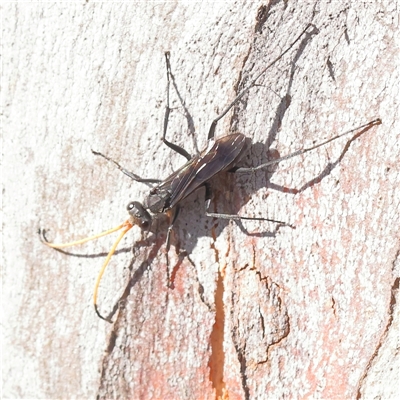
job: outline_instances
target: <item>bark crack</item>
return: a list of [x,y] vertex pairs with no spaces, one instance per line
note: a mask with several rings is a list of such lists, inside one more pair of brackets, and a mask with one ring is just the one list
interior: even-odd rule
[[[378,355],[380,350],[384,344],[394,319],[394,313],[396,308],[397,300],[396,298],[398,295],[400,284],[400,277],[397,276],[394,280],[391,289],[391,295],[388,310],[389,317],[388,318],[387,323],[383,331],[377,344],[374,352],[370,358],[365,368],[364,372],[359,381],[357,389],[357,395],[356,399],[358,400],[362,398],[362,394],[361,391],[365,381],[370,371],[374,361]],[[400,248],[396,254],[395,258],[392,264],[394,272],[396,269],[396,264],[399,263],[400,255]]]
[[223,399],[226,395],[226,386],[224,380],[225,354],[223,346],[224,340],[225,313],[223,300],[224,290],[223,276],[219,270],[218,272],[217,286],[215,294],[215,320],[210,338],[211,348],[211,354],[208,365],[210,370],[210,375],[209,377],[213,388],[215,389],[216,399]]

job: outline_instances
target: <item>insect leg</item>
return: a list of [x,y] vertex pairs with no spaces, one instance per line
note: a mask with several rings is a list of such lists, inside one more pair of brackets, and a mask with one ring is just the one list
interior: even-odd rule
[[170,83],[172,76],[170,61],[170,52],[165,52],[166,65],[167,71],[167,100],[164,118],[164,122],[163,133],[162,141],[170,148],[184,157],[189,161],[192,157],[186,150],[179,146],[168,141],[166,138],[169,116],[171,110],[170,106],[169,95],[170,87]]
[[231,220],[247,220],[266,221],[275,223],[286,226],[291,226],[291,225],[281,221],[260,217],[244,217],[234,214],[229,214],[209,212],[209,209],[212,196],[212,191],[211,186],[208,182],[204,183],[205,189],[205,212],[206,216],[215,218]]
[[92,150],[91,150],[94,155],[98,155],[115,164],[119,170],[132,179],[138,182],[145,183],[159,183],[163,180],[158,179],[144,178],[142,178],[135,174],[129,171],[122,167],[119,163],[105,155],[99,152]]
[[368,123],[356,128],[341,134],[308,148],[302,149],[290,154],[268,162],[260,165],[256,167],[246,168],[242,167],[235,169],[231,170],[230,172],[240,173],[244,173],[253,172],[288,159],[304,154],[337,139],[348,134],[353,133],[360,130],[355,137],[355,139],[370,129],[372,126],[379,125],[383,122],[378,118]]
[[180,208],[179,203],[175,208],[173,217],[171,222],[168,228],[166,242],[166,246],[167,252],[169,251],[170,247],[170,235],[173,228],[173,226],[176,221],[180,211]]
[[168,287],[170,284],[170,280],[169,271],[168,266],[169,268],[169,259],[168,255],[170,247],[170,236],[173,229],[174,224],[176,221],[178,217],[180,211],[180,207],[178,204],[175,208],[173,217],[171,222],[168,228],[166,240],[166,254],[167,274],[167,279]]
[[316,29],[314,25],[310,23],[306,27],[294,41],[289,45],[284,52],[280,54],[277,58],[270,63],[255,77],[247,87],[243,89],[229,105],[224,109],[220,115],[219,115],[213,120],[209,130],[208,136],[208,140],[209,140],[215,137],[215,131],[218,121],[223,118],[238,101],[253,87],[257,85],[257,81],[263,74],[283,57],[301,38],[307,31],[310,26],[312,26]]
[[[171,110],[170,105],[169,96],[170,84],[172,75],[170,61],[170,52],[165,52],[166,63],[167,71],[167,101],[164,119],[163,135],[162,140],[167,146],[184,157],[189,161],[192,157],[186,150],[179,146],[173,143],[169,142],[166,138],[169,116]],[[142,178],[132,172],[129,171],[122,167],[119,163],[105,155],[99,152],[92,150],[93,154],[100,156],[113,163],[117,166],[118,169],[133,180],[144,183],[159,183],[163,181],[159,179]]]

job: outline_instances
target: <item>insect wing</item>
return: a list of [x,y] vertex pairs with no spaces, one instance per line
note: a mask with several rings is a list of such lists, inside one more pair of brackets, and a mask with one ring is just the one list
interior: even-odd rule
[[248,147],[248,141],[244,135],[240,134],[233,134],[221,138],[215,141],[210,141],[209,146],[180,169],[172,181],[168,179],[170,183],[170,191],[171,195],[169,205],[170,209],[182,200],[219,172],[230,169],[241,157]]

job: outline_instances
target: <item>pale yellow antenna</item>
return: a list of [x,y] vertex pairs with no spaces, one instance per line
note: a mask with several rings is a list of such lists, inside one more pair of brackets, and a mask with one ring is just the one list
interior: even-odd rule
[[[95,235],[79,240],[66,243],[50,243],[44,240],[43,243],[52,248],[59,249],[82,244],[92,240],[95,240],[103,236],[105,236],[117,231],[123,229],[108,254],[97,277],[94,290],[93,297],[94,306],[96,314],[102,319],[110,322],[110,320],[104,317],[99,313],[97,305],[97,300],[98,290],[100,283],[102,277],[108,264],[118,245],[122,239],[125,234],[131,229],[133,225],[131,221],[127,220],[122,224],[118,226]],[[44,238],[44,232],[42,237]]]
[[107,256],[97,277],[94,290],[93,297],[93,301],[96,314],[102,319],[111,322],[110,320],[103,317],[98,310],[97,303],[97,298],[98,290],[100,283],[101,279],[108,264],[117,247],[119,243],[122,239],[123,237],[132,227],[133,226],[129,220],[122,224],[122,228],[125,228],[120,234],[111,249]]
[[47,245],[49,247],[58,249],[82,244],[87,242],[93,240],[100,238],[100,237],[108,235],[121,229],[125,226],[126,222],[124,222],[124,223],[118,226],[108,230],[102,232],[98,234],[75,241],[66,243],[50,243],[46,241],[42,242]]

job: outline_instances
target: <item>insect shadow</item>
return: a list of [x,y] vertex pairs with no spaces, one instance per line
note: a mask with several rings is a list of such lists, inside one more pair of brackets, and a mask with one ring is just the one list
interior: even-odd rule
[[[285,51],[269,64],[241,89],[236,97],[212,122],[209,130],[207,147],[193,156],[184,149],[166,139],[170,111],[170,86],[172,82],[183,106],[189,129],[193,129],[193,121],[178,90],[171,68],[169,51],[165,53],[167,76],[167,97],[162,141],[171,149],[186,158],[187,162],[164,180],[156,178],[143,178],[121,166],[118,162],[99,152],[92,150],[93,154],[100,156],[112,163],[121,171],[134,181],[151,185],[152,187],[143,203],[132,201],[127,206],[129,216],[128,220],[116,227],[93,236],[69,243],[56,244],[47,242],[43,231],[44,242],[50,247],[59,249],[87,242],[117,231],[121,231],[116,241],[107,255],[96,281],[93,297],[95,311],[100,318],[110,322],[113,315],[124,302],[130,291],[157,255],[163,243],[162,237],[159,233],[161,227],[166,233],[166,262],[168,275],[170,273],[168,256],[173,228],[178,225],[181,232],[185,230],[182,225],[176,222],[181,211],[181,202],[186,199],[186,204],[190,204],[189,200],[195,200],[194,193],[202,189],[205,199],[205,215],[210,218],[203,226],[202,221],[196,218],[196,229],[174,241],[178,257],[178,261],[172,270],[171,276],[167,276],[168,285],[172,287],[176,271],[185,256],[191,253],[200,236],[209,236],[210,224],[215,237],[223,230],[229,221],[236,221],[242,231],[249,235],[262,236],[273,236],[281,226],[293,227],[286,221],[279,221],[259,216],[240,216],[236,213],[252,194],[262,187],[270,186],[269,182],[274,170],[268,172],[267,167],[275,168],[278,163],[308,152],[350,133],[362,130],[358,135],[375,125],[379,124],[381,120],[375,120],[367,124],[291,154],[270,160],[266,157],[261,164],[254,167],[243,165],[244,157],[260,144],[251,144],[251,140],[239,132],[217,138],[215,133],[218,122],[234,107],[233,120],[241,113],[240,107],[245,108],[247,103],[247,96],[250,89],[257,85],[259,78],[291,49],[304,36],[292,65],[287,94],[281,101],[277,110],[277,118],[281,120],[287,109],[290,89],[292,82],[296,62],[311,36],[309,28],[314,26],[309,24]],[[135,248],[139,248],[143,245],[151,246],[147,259],[136,269],[119,302],[107,317],[102,317],[97,305],[97,298],[100,281],[107,265],[122,238],[134,225],[138,225],[143,232],[150,232],[146,240],[135,243]],[[264,170],[264,179],[256,179],[257,184],[245,192],[237,190],[237,182],[232,181],[232,176],[244,176],[259,174],[258,170]],[[229,213],[211,211],[212,201],[218,203],[218,197],[222,194],[239,194],[239,200],[233,199]],[[271,222],[275,224],[275,230],[255,233],[248,232],[243,224],[244,220]],[[331,171],[336,161],[317,178],[304,185],[303,189],[291,189],[294,194],[318,182]],[[279,123],[275,121],[263,146],[271,144],[279,129]],[[214,195],[213,190],[213,183],[225,189]],[[182,240],[184,244],[185,252],[179,252]],[[227,183],[233,185],[231,190],[226,189]],[[134,268],[131,262],[130,269]]]

